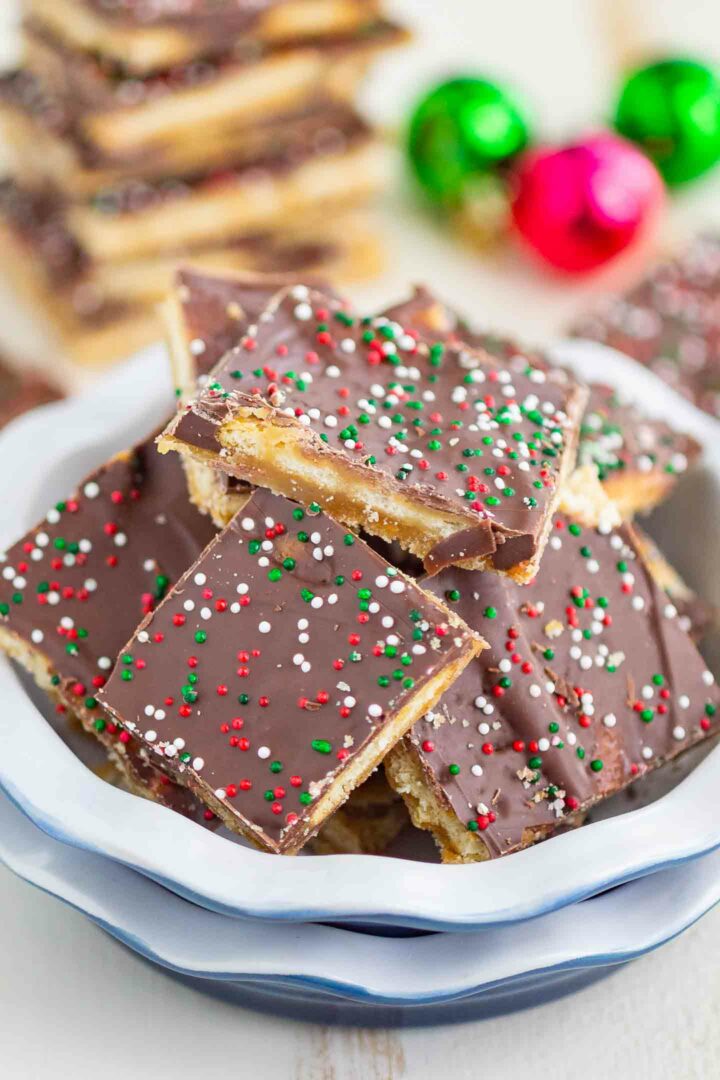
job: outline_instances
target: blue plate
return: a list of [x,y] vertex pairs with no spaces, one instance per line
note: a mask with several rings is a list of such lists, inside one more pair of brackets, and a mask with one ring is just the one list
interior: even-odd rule
[[506,1013],[571,993],[681,933],[720,899],[720,851],[683,867],[666,871],[525,924],[477,932],[389,937],[320,925],[292,925],[231,919],[195,906],[120,864],[61,844],[39,830],[7,800],[0,797],[0,860],[19,876],[80,911],[133,951],[200,990],[236,1003],[302,1019],[344,1023],[395,1025],[451,1022]]

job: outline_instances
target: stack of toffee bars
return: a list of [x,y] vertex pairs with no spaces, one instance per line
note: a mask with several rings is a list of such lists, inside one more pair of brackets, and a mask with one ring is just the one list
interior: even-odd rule
[[179,255],[208,270],[306,273],[319,269],[343,281],[374,274],[381,260],[380,246],[362,208],[383,183],[386,159],[379,138],[352,107],[362,78],[376,55],[404,39],[404,31],[382,18],[379,0],[117,0],[23,0],[23,67],[0,80],[0,126],[9,149],[12,177],[0,183],[0,225],[5,271],[38,311],[49,317],[68,355],[91,365],[116,359],[159,335],[156,304],[169,289]]
[[0,643],[57,702],[103,742],[132,789],[212,828],[221,823],[268,852],[381,852],[407,820],[432,833],[447,863],[508,854],[580,821],[588,809],[714,733],[719,692],[696,647],[705,609],[628,518],[666,497],[700,451],[694,440],[623,405],[606,386],[585,387],[538,355],[474,331],[425,289],[375,318],[357,316],[334,290],[300,281],[221,277],[183,270],[166,309],[179,408],[164,430],[105,464],[5,553],[0,571]]

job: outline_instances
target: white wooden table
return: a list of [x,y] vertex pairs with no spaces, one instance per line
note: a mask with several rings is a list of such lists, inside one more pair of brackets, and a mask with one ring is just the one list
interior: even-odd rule
[[[207,1000],[140,962],[84,920],[0,870],[0,1075],[11,1080],[55,1080],[63,1077],[150,1080],[173,1076],[246,1077],[250,1080],[429,1080],[438,1075],[449,1080],[543,1075],[554,1080],[603,1080],[608,1076],[646,1080],[704,1080],[720,1076],[720,966],[720,911],[711,914],[679,940],[571,999],[517,1016],[481,1024],[401,1032],[334,1030],[265,1017]],[[548,138],[583,129],[607,114],[620,55],[657,48],[704,53],[715,43],[720,57],[720,8],[708,0],[514,0],[503,5],[486,0],[396,0],[390,6],[424,31],[417,44],[379,66],[367,91],[367,107],[389,123],[403,116],[415,93],[431,79],[462,70],[493,73],[510,80],[532,104],[538,127]],[[376,304],[401,294],[408,281],[424,280],[494,327],[539,342],[551,338],[599,284],[570,285],[550,279],[505,250],[483,259],[459,248],[422,219],[398,193],[389,197],[384,213],[389,244],[394,253],[385,278],[358,293],[361,303]],[[659,240],[664,246],[683,238],[696,226],[720,222],[720,178],[702,182],[672,205]],[[7,303],[0,306],[0,319],[20,336],[27,334]],[[12,44],[4,22],[14,6],[6,0],[0,13],[0,44],[9,52]]]

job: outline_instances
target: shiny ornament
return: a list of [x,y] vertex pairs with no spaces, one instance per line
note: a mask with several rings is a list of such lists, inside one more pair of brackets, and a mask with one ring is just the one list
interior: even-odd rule
[[408,154],[414,173],[428,196],[437,204],[456,208],[463,203],[469,181],[475,176],[495,169],[524,148],[528,141],[528,128],[521,111],[505,91],[493,83],[477,78],[456,78],[438,86],[418,104],[411,119],[408,142]]
[[639,145],[655,162],[668,184],[678,184],[698,177],[716,164],[720,158],[720,77],[710,66],[688,60],[667,59],[638,69],[630,76],[623,89],[616,109],[615,126],[619,132]]
[[664,185],[653,163],[632,144],[612,134],[600,134],[561,148],[529,151],[517,165],[511,215],[516,227],[527,242],[551,265],[567,272],[585,272],[598,268],[616,256],[641,236],[652,224],[664,199]]

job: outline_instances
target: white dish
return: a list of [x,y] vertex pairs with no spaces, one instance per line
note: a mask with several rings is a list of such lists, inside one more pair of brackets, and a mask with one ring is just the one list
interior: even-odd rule
[[444,1022],[497,1013],[548,1000],[596,978],[658,946],[686,929],[720,899],[720,853],[709,855],[688,866],[624,886],[610,893],[528,924],[471,933],[388,938],[324,926],[274,926],[231,919],[199,909],[118,864],[59,844],[37,829],[5,799],[0,797],[0,860],[21,877],[89,916],[95,923],[143,957],[191,981],[193,987],[241,1002],[307,1017],[366,1023]]
[[[136,869],[200,905],[225,914],[266,920],[323,921],[450,930],[495,926],[536,917],[607,888],[711,851],[720,845],[720,818],[715,811],[720,780],[720,752],[714,752],[684,782],[662,799],[622,817],[603,820],[507,858],[489,863],[450,867],[363,856],[281,859],[231,844],[176,815],[103,784],[90,774],[49,728],[9,665],[0,665],[3,708],[0,718],[0,785],[42,829],[65,842],[101,854]],[[109,453],[142,435],[169,410],[170,395],[161,346],[146,350],[83,396],[36,412],[11,425],[0,440],[0,460],[23,464],[6,478],[0,517],[0,547],[12,540]],[[681,569],[715,602],[720,602],[715,548],[706,542],[720,523],[720,454],[717,424],[666,388],[655,377],[610,349],[583,343],[565,343],[557,348],[557,356],[589,377],[600,377],[642,400],[643,407],[693,431],[706,448],[706,468],[683,482],[671,504],[660,512],[661,524],[676,512],[685,529],[661,529],[657,536]]]

